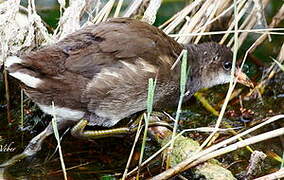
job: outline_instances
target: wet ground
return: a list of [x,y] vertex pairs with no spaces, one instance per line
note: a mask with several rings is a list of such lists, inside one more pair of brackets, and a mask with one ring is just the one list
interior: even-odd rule
[[[123,172],[134,140],[134,136],[107,138],[90,141],[84,141],[72,137],[68,131],[64,134],[61,144],[68,176],[71,179],[100,179],[104,178],[111,179],[116,177],[120,177]],[[1,104],[0,139],[0,163],[21,152],[32,138],[44,129],[51,117],[45,115],[29,100],[25,98],[24,105],[24,125],[21,129],[20,89],[17,93],[12,93],[11,100],[11,106],[12,122],[8,123],[5,104]],[[241,104],[238,97],[230,102],[224,121],[234,127],[239,127],[243,130],[251,125],[259,123],[265,118],[284,113],[284,78],[283,73],[280,73],[270,82],[263,95],[262,100],[258,98],[246,100],[243,97]],[[54,136],[50,136],[44,143],[41,151],[34,156],[26,159],[9,168],[2,170],[2,175],[7,179],[23,178],[46,179],[63,179],[58,152],[55,152],[57,144]],[[183,112],[181,117],[179,130],[198,127],[214,126],[216,117],[202,107],[201,103],[192,97],[189,102],[184,105]],[[231,171],[236,175],[246,170],[248,163],[250,152],[244,148],[224,156],[217,158],[222,162],[224,166],[228,166]],[[256,150],[261,150],[270,156],[278,155],[282,157],[283,149],[283,141],[279,138],[276,138],[250,146]],[[225,95],[227,86],[223,85],[211,89],[204,92],[204,96],[217,110]],[[280,163],[269,156],[265,162],[264,173],[273,172],[279,168]],[[146,153],[148,157],[159,148],[159,145],[149,139],[147,143]],[[280,121],[262,128],[257,134],[283,126],[284,120]],[[201,133],[193,132],[186,135],[201,142],[207,137],[207,133]],[[160,167],[159,160],[154,161],[151,169],[154,174],[160,171]],[[139,156],[139,148],[136,148],[133,163],[131,167],[135,167]],[[242,89],[241,95],[247,94],[248,88],[238,85],[236,89]],[[219,141],[228,137],[232,134],[222,134]],[[2,98],[0,102],[6,102]]]

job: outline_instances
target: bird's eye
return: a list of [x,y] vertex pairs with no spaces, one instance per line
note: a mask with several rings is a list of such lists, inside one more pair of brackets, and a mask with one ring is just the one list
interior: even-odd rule
[[232,62],[228,61],[227,61],[223,63],[223,68],[226,70],[230,70],[232,66]]

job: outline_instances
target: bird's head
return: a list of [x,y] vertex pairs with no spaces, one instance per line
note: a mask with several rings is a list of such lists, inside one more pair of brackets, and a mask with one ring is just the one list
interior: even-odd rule
[[[189,44],[185,46],[188,51],[188,61],[190,65],[190,69],[189,76],[187,84],[188,93],[192,94],[202,88],[209,88],[216,85],[220,84],[224,84],[229,82],[231,78],[231,74],[233,55],[232,51],[224,45],[220,45],[216,43],[204,43],[200,44]],[[251,81],[248,78],[237,66],[234,74],[238,82],[247,86],[251,87],[252,85]]]

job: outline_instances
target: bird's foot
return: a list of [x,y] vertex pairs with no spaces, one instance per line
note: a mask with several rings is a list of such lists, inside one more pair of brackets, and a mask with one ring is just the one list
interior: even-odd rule
[[71,130],[71,134],[75,137],[82,139],[97,139],[107,137],[117,136],[120,135],[129,134],[131,131],[131,129],[126,127],[116,128],[104,130],[85,130],[85,128],[88,124],[88,121],[84,119],[81,119]]
[[[139,122],[140,122],[143,115],[142,115],[127,127],[122,127],[109,129],[103,130],[85,130],[85,128],[89,123],[89,121],[85,119],[81,119],[76,125],[75,124],[71,130],[72,137],[73,136],[82,139],[96,139],[108,137],[121,136],[131,134],[136,132],[137,131]],[[162,113],[158,112],[153,112],[149,122],[149,127],[158,126],[163,126],[172,129],[172,126],[165,121],[161,120],[160,119],[161,116],[166,116]]]
[[14,156],[12,158],[1,164],[0,163],[0,168],[3,168],[11,166],[15,164],[19,161],[22,160],[27,157],[31,156],[35,154],[39,151],[40,151],[42,143],[49,135],[53,133],[53,131],[51,123],[46,127],[46,129],[36,136],[30,141],[28,145],[22,153]]
[[6,168],[11,166],[15,164],[19,161],[29,156],[24,152],[20,154],[18,154],[16,155],[12,157],[12,158],[1,164],[0,163],[0,168]]
[[[130,134],[136,132],[139,124],[134,122],[130,127],[125,127],[115,128],[103,130],[85,130],[85,128],[88,124],[88,120],[82,119],[71,129],[71,133],[74,137],[82,139],[98,139],[107,137],[111,137],[125,135]],[[161,121],[157,121],[153,122],[149,122],[149,126],[164,126],[172,129],[172,128],[168,123]]]
[[35,154],[39,151],[40,151],[42,142],[47,136],[43,132],[37,136],[30,141],[28,145],[23,152],[12,157],[12,158],[1,164],[0,163],[0,168],[4,168],[9,167],[13,165],[27,157],[31,156]]

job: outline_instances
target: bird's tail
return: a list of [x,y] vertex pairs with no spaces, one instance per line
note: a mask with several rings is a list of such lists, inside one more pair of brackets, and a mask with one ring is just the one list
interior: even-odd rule
[[32,88],[36,88],[39,87],[42,82],[43,81],[39,78],[39,74],[34,70],[28,66],[27,65],[25,59],[22,59],[16,56],[11,56],[7,58],[4,65],[5,65],[5,67],[8,71],[10,75],[19,80],[27,86]]

